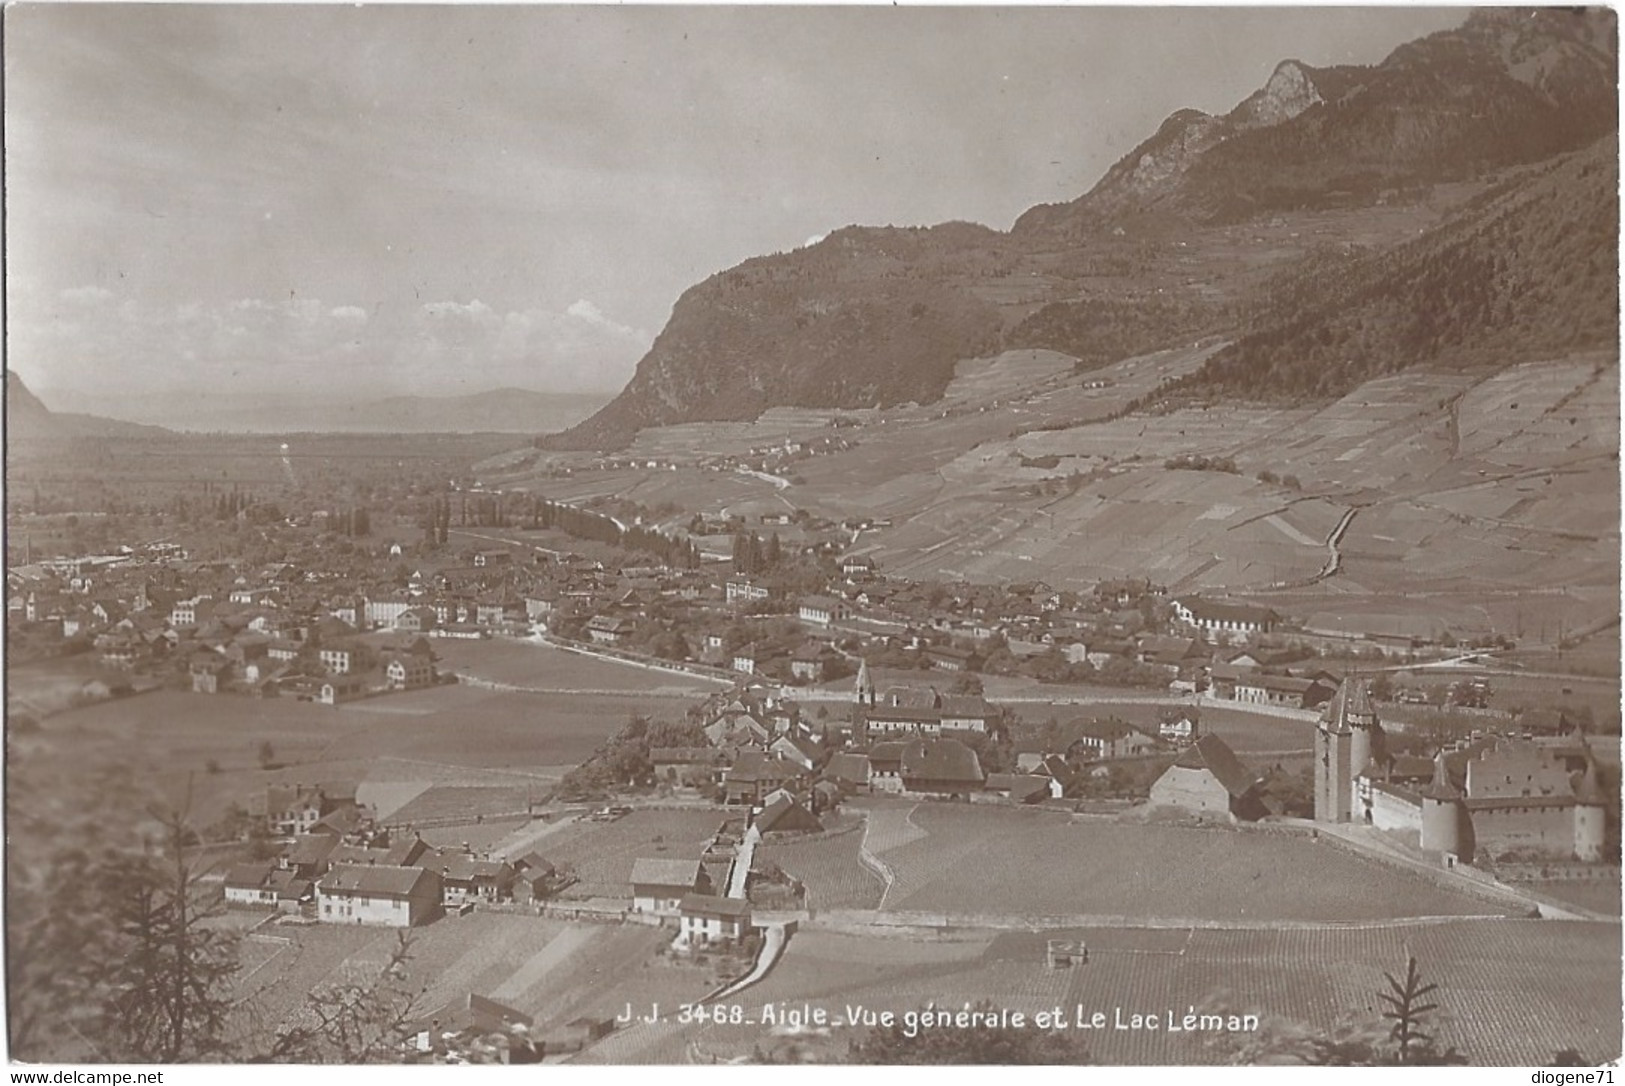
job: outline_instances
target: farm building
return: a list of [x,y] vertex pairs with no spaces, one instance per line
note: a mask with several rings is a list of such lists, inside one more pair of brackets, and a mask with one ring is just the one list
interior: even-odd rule
[[872,791],[899,794],[904,790],[901,774],[903,750],[907,744],[903,742],[879,742],[872,745],[866,754],[870,765],[870,786]]
[[1228,745],[1215,735],[1206,735],[1197,739],[1150,788],[1151,806],[1173,808],[1202,817],[1214,817],[1226,820],[1255,820],[1269,813],[1260,797],[1257,777],[1245,768]]
[[692,893],[684,896],[678,904],[680,923],[679,942],[689,946],[703,946],[721,943],[737,943],[750,931],[750,906],[747,900]]
[[633,900],[632,911],[664,916],[676,916],[682,898],[691,894],[708,892],[711,887],[699,860],[686,860],[655,858],[637,858],[629,878]]
[[1313,709],[1325,704],[1335,690],[1321,680],[1288,676],[1253,673],[1234,680],[1234,701],[1291,708]]
[[440,913],[442,896],[439,873],[422,867],[338,865],[317,883],[318,916],[322,921],[403,927],[416,926],[429,922]]

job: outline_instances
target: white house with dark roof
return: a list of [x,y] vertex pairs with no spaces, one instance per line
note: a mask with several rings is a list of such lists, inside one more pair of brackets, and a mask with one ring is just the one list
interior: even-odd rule
[[1237,643],[1271,631],[1280,620],[1278,614],[1269,608],[1250,605],[1203,599],[1195,596],[1175,597],[1171,602],[1176,618],[1182,623],[1194,629],[1207,641],[1225,644]]
[[750,906],[747,900],[693,893],[683,896],[678,905],[680,924],[679,942],[689,946],[702,946],[721,943],[733,943],[743,939],[750,929]]
[[324,922],[402,927],[419,926],[439,915],[442,894],[440,873],[423,867],[397,867],[378,865],[336,865],[317,884],[318,918]]
[[633,901],[632,911],[664,916],[676,916],[683,897],[693,894],[709,892],[710,886],[699,860],[690,860],[640,857],[635,860],[630,878]]

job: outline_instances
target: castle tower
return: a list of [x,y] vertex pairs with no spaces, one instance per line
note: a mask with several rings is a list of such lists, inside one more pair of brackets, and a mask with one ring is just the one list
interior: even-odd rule
[[1425,849],[1470,856],[1471,849],[1462,792],[1451,783],[1443,750],[1437,753],[1434,762],[1434,774],[1431,783],[1421,791],[1422,803],[1421,847]]
[[1605,823],[1605,797],[1597,775],[1595,759],[1590,759],[1574,784],[1575,804],[1573,809],[1574,825],[1574,856],[1585,862],[1597,862],[1601,857],[1604,845]]
[[1364,680],[1351,676],[1346,678],[1324,710],[1316,732],[1315,747],[1315,817],[1317,821],[1346,822],[1355,819],[1356,779],[1371,764],[1387,761],[1383,733],[1370,700]]

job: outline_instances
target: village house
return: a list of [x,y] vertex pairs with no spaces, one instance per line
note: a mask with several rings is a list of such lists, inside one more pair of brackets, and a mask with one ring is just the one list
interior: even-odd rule
[[513,867],[503,861],[482,859],[467,853],[443,849],[426,851],[413,864],[439,873],[442,892],[442,904],[450,910],[469,902],[499,903],[511,898],[516,875]]
[[432,631],[439,622],[438,614],[434,608],[429,606],[413,606],[403,611],[394,621],[394,628],[399,632],[424,634]]
[[403,927],[425,925],[441,913],[442,891],[438,872],[422,867],[340,865],[332,868],[317,884],[318,917],[321,921]]
[[680,898],[677,909],[680,920],[679,943],[689,947],[697,947],[739,943],[750,930],[750,906],[747,900],[694,893],[689,893]]
[[416,689],[435,684],[436,674],[432,661],[429,657],[419,654],[406,653],[391,655],[385,664],[384,671],[387,690],[398,691]]
[[626,618],[606,615],[598,615],[590,619],[587,625],[587,631],[590,639],[596,643],[610,645],[618,644],[627,639],[635,630],[634,624]]
[[793,677],[806,682],[819,682],[823,679],[826,659],[829,654],[828,649],[821,642],[809,641],[802,644],[791,656],[790,669]]
[[788,784],[801,780],[806,773],[802,765],[777,753],[771,755],[760,751],[742,751],[723,777],[724,801],[731,804],[760,802],[766,795]]
[[275,784],[267,786],[264,796],[264,806],[268,831],[275,837],[290,837],[306,833],[321,819],[339,809],[356,806],[356,785],[351,782],[306,785],[296,784],[291,785]]
[[681,901],[690,894],[710,892],[711,886],[699,860],[689,860],[642,857],[635,859],[630,878],[632,900],[632,911],[666,917],[677,916]]
[[1150,736],[1124,721],[1113,719],[1086,719],[1072,722],[1069,729],[1076,736],[1068,750],[1078,758],[1088,760],[1105,760],[1131,757],[1147,753],[1155,749],[1156,741]]

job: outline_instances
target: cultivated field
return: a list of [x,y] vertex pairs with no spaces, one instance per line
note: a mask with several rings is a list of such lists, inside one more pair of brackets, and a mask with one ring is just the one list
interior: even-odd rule
[[872,839],[869,846],[896,875],[884,902],[887,910],[968,915],[1078,915],[1188,918],[1221,920],[1354,922],[1397,917],[1498,914],[1503,910],[1479,898],[1437,886],[1417,876],[1314,841],[1282,835],[1071,819],[1053,813],[923,802],[912,809],[908,820],[925,835],[891,849]]

